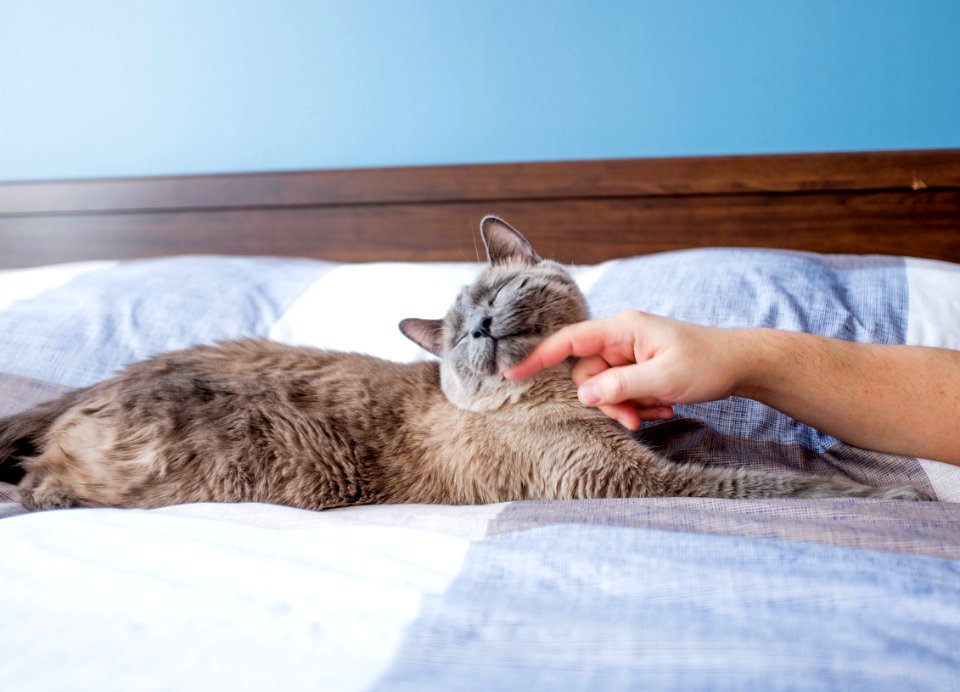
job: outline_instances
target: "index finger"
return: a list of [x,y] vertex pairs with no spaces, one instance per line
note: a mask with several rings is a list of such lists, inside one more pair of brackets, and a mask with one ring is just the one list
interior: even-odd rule
[[594,322],[581,322],[564,328],[545,339],[522,361],[504,372],[505,378],[513,380],[526,378],[544,369],[559,364],[569,357],[597,355],[603,351],[605,344],[604,335]]

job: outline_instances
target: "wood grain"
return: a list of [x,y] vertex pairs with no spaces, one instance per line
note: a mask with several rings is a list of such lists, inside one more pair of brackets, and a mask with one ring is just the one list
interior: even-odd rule
[[0,267],[17,267],[86,259],[149,257],[174,254],[256,254],[313,257],[344,261],[476,260],[478,220],[486,213],[500,213],[526,233],[543,254],[568,262],[590,263],[615,257],[701,246],[778,247],[811,251],[898,254],[960,261],[960,150],[516,164],[5,184],[0,185]]
[[832,253],[901,254],[960,261],[960,191],[918,193],[817,193],[798,196],[754,195],[621,199],[511,201],[492,206],[486,203],[300,208],[0,218],[0,265],[27,266],[84,259],[129,258],[179,254],[285,255],[347,261],[407,261],[430,260],[471,261],[478,258],[478,223],[485,213],[499,213],[522,230],[543,255],[572,263],[590,263],[623,256],[707,246],[774,247]]

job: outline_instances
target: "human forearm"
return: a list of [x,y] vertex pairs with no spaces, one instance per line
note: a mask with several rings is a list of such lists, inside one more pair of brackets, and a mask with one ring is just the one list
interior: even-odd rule
[[859,344],[804,334],[767,329],[719,329],[633,311],[566,327],[544,341],[526,360],[506,374],[510,378],[527,377],[574,355],[581,359],[572,371],[582,403],[597,407],[630,429],[637,429],[643,421],[673,416],[672,405],[705,402],[736,395],[758,400],[850,444],[876,450],[960,464],[960,352],[922,347]]
[[737,334],[740,351],[740,375],[733,393],[763,402],[801,421],[851,444],[866,448],[960,464],[960,353],[948,350],[908,346],[868,345],[774,330],[745,330]]

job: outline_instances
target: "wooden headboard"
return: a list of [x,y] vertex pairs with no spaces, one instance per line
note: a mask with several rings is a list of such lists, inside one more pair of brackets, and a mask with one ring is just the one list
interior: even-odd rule
[[523,231],[543,255],[570,263],[590,263],[614,257],[701,246],[779,247],[823,252],[900,254],[960,261],[960,150],[622,160],[481,165],[14,183],[0,184],[0,267],[20,267],[87,259],[119,259],[175,254],[253,254],[315,257],[346,261],[397,260],[477,260],[477,223],[487,213],[499,213]]

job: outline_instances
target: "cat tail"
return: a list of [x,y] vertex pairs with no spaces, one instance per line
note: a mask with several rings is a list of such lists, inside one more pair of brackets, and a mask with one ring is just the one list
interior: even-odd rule
[[0,420],[0,482],[17,484],[25,474],[20,467],[19,460],[35,455],[47,432],[56,420],[71,407],[85,390],[74,391],[25,411]]
[[661,465],[661,478],[664,495],[671,496],[727,498],[734,499],[767,498],[807,498],[862,497],[908,500],[930,500],[935,499],[923,490],[910,486],[874,487],[843,479],[714,467],[694,463],[682,464],[668,462]]

